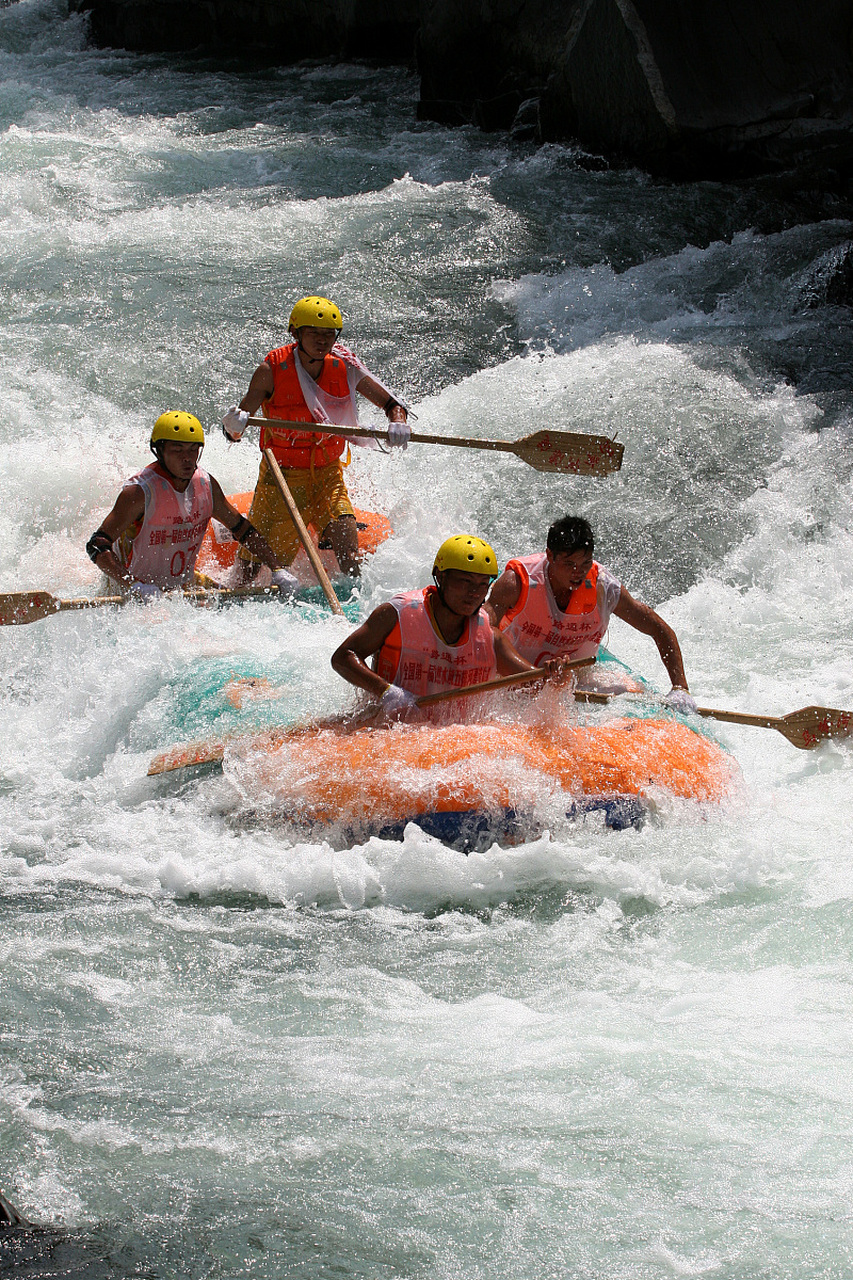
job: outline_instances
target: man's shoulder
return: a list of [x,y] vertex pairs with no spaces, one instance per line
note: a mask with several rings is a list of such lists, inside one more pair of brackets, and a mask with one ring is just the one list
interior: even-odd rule
[[547,555],[543,552],[534,552],[526,555],[510,557],[507,562],[505,571],[509,570],[517,574],[525,574],[545,561]]
[[400,608],[407,607],[419,607],[424,604],[430,588],[415,588],[395,593],[387,603],[387,607],[395,609],[398,612]]
[[595,561],[598,570],[597,585],[599,599],[603,598],[611,610],[618,605],[623,587],[620,579],[615,576],[612,571]]
[[367,367],[354,352],[339,342],[336,342],[331,351],[331,356],[339,358],[347,365],[365,374],[369,374],[370,372]]
[[367,634],[372,636],[376,644],[382,644],[392,632],[399,623],[399,614],[392,601],[382,603],[374,609],[362,625]]
[[544,555],[533,554],[526,556],[511,557],[507,562],[503,573],[498,580],[502,594],[508,591],[514,592],[516,600],[523,589],[530,587],[531,577],[541,566],[540,562],[544,560]]
[[147,482],[159,474],[156,462],[152,462],[141,468],[124,481],[122,487],[123,491],[135,488],[142,490]]
[[597,561],[595,562],[598,572],[598,580],[606,583],[616,583],[621,587],[621,580],[606,566]]
[[394,601],[400,599],[398,595],[389,600],[380,604],[371,612],[370,619],[380,619],[385,617],[389,617],[396,614],[396,610]]
[[263,359],[259,368],[265,364],[271,367],[283,363],[294,349],[297,344],[290,342],[269,351]]

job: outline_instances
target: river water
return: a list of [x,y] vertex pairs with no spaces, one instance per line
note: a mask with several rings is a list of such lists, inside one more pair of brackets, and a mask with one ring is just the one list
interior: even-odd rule
[[[238,769],[156,785],[144,777],[150,755],[178,741],[340,709],[348,695],[327,662],[348,627],[395,590],[425,583],[437,542],[461,528],[488,536],[501,558],[538,549],[553,517],[575,511],[594,522],[598,556],[677,628],[693,690],[703,704],[779,715],[808,704],[853,707],[853,572],[850,312],[824,303],[820,281],[853,229],[843,218],[812,223],[759,187],[669,186],[603,169],[569,146],[541,147],[415,122],[416,77],[362,66],[261,69],[88,49],[84,21],[55,0],[24,0],[0,9],[0,164],[4,448],[0,470],[0,592],[40,588],[83,597],[100,585],[82,547],[126,477],[145,463],[149,428],[163,408],[190,408],[212,429],[268,348],[282,342],[291,301],[317,291],[340,302],[354,349],[414,405],[422,431],[513,439],[544,426],[620,433],[625,467],[607,482],[540,475],[511,457],[412,446],[404,457],[356,453],[349,486],[360,504],[389,514],[395,528],[337,621],[318,602],[200,612],[183,604],[71,613],[3,631],[0,697],[0,1189],[49,1234],[0,1256],[16,1274],[104,1277],[368,1277],[626,1280],[847,1277],[851,1274],[853,945],[850,746],[799,752],[774,731],[718,726],[743,780],[723,806],[660,803],[642,829],[609,833],[594,819],[464,857],[410,826],[402,843],[373,838],[352,848],[257,821],[251,774]],[[250,442],[230,449],[213,429],[204,462],[229,493],[253,487],[258,452]],[[614,622],[609,647],[664,689],[664,674],[650,641]],[[264,677],[280,697],[233,706],[222,692],[236,676]]]

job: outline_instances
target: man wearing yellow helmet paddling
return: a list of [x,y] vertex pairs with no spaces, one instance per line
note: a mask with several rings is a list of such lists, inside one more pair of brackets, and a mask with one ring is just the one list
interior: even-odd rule
[[[491,546],[478,537],[462,534],[446,539],[437,552],[432,573],[435,585],[395,595],[389,602],[378,607],[337,649],[330,660],[335,671],[350,683],[372,695],[388,719],[433,718],[433,713],[416,708],[417,697],[476,684],[496,677],[532,670],[532,664],[518,654],[506,638],[494,629],[482,606],[491,583],[498,575],[497,557]],[[563,661],[552,657],[541,664],[555,677],[562,675]]]
[[[337,341],[344,323],[339,308],[325,297],[309,296],[296,303],[288,320],[292,342],[269,353],[255,371],[240,405],[231,407],[222,419],[226,437],[233,442],[241,440],[249,417],[261,409],[271,424],[261,430],[260,449],[272,448],[305,523],[313,525],[332,546],[342,572],[357,576],[360,561],[356,520],[344,481],[341,458],[348,444],[345,435],[324,435],[290,426],[275,427],[274,421],[358,426],[356,391],[385,412],[389,422],[389,444],[405,448],[410,435],[405,408],[356,356]],[[292,562],[300,546],[296,529],[265,459],[262,460],[249,516],[286,565]],[[258,559],[248,547],[240,550],[238,562],[244,580],[251,580],[259,569]]]
[[193,585],[195,560],[211,516],[227,526],[237,541],[248,546],[273,572],[273,581],[283,595],[291,595],[297,581],[282,567],[266,541],[226,499],[218,482],[197,464],[204,444],[204,430],[196,417],[183,411],[169,411],[158,416],[149,441],[156,460],[126,482],[113,508],[85,547],[92,561],[121,588],[142,599],[154,598],[166,590]]

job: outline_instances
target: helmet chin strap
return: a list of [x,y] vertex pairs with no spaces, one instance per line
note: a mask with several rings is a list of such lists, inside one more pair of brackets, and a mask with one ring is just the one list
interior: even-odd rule
[[448,604],[445,598],[438,573],[433,570],[433,579],[438,597],[443,607],[455,616],[464,618],[469,615],[461,613]]

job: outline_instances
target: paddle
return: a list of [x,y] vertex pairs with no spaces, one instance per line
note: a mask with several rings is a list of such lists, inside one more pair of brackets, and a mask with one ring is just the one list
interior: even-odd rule
[[126,599],[122,596],[70,599],[60,599],[45,591],[0,593],[0,625],[14,625],[31,623],[58,612],[99,607],[105,605],[122,605]]
[[[780,717],[730,711],[701,707],[697,707],[696,714],[723,722],[775,729],[797,748],[807,750],[815,748],[823,741],[853,736],[853,712],[817,706],[810,706]],[[608,703],[614,695],[578,691],[575,696],[578,701],[597,703]]]
[[332,611],[339,615],[343,615],[342,608],[323,565],[280,467],[271,449],[265,449],[263,453],[291,516],[303,546]]
[[[500,689],[505,689],[532,682],[547,677],[549,673],[545,668],[533,668],[529,670],[493,679],[464,687],[451,689],[417,698],[417,707],[426,707],[447,701]],[[596,661],[594,656],[564,663],[563,670],[573,670],[594,665]]]
[[[258,732],[252,732],[175,747],[154,757],[151,761],[147,773],[149,777],[185,768],[222,762],[227,744],[242,741],[262,741],[269,738],[271,742],[289,731],[287,727],[281,726]],[[424,707],[451,700],[533,682],[547,676],[549,672],[542,668],[534,668],[528,671],[517,673],[468,686],[423,696],[417,699],[417,707]],[[594,664],[595,658],[586,658],[565,664],[564,670],[586,667]]]
[[[120,595],[89,598],[61,599],[45,591],[0,593],[0,626],[27,624],[60,612],[96,608],[109,605],[123,605],[133,597]],[[180,593],[193,602],[201,604],[216,603],[225,598],[256,597],[278,593],[278,587],[269,587],[208,588],[194,587],[186,588]],[[176,593],[164,593],[168,596]]]
[[[495,440],[432,435],[412,432],[410,439],[414,443],[435,444],[512,453],[537,471],[589,476],[604,477],[621,468],[624,445],[605,436],[547,430],[543,430],[513,442]],[[262,417],[249,417],[248,424],[264,428],[283,428],[356,438],[371,438],[389,441],[389,432],[384,430],[344,426],[312,424],[307,428],[305,422],[293,422]]]

